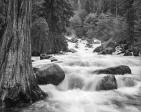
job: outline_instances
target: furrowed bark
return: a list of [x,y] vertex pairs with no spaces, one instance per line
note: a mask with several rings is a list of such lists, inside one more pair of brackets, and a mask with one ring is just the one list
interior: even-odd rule
[[0,57],[0,101],[1,106],[12,107],[10,106],[15,106],[15,104],[20,102],[24,102],[28,103],[36,101],[45,97],[46,95],[39,87],[36,82],[35,77],[33,73],[31,59],[31,41],[30,37],[31,17],[31,10],[32,0],[8,0],[6,3],[4,0],[0,0],[3,4],[5,4],[6,13],[5,22],[5,26],[6,26],[3,34],[1,38]]

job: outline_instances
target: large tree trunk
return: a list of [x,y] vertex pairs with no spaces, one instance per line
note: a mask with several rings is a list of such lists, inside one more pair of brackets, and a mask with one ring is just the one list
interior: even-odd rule
[[5,16],[5,27],[6,25],[4,32],[2,36],[0,48],[0,105],[8,107],[20,102],[27,102],[25,103],[33,102],[45,97],[46,95],[39,87],[36,82],[35,77],[33,73],[31,59],[31,41],[30,36],[31,16],[31,7],[32,3],[30,2],[33,0],[10,0],[4,1],[6,0],[0,0],[0,4],[1,3],[6,7],[4,7],[6,11]]

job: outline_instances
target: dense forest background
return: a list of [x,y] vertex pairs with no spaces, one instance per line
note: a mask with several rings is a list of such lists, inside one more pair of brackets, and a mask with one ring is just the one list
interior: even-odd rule
[[140,44],[141,42],[141,6],[141,1],[139,0],[69,0],[74,10],[75,14],[71,19],[70,17],[70,29],[73,29],[77,36],[78,37],[82,38],[82,37],[91,39],[94,38],[101,40],[102,42],[111,39],[109,38],[113,38],[117,43],[123,43],[132,45],[134,48],[139,49],[141,48]]
[[[89,39],[98,39],[102,41],[103,42],[111,38],[112,38],[118,43],[124,43],[132,45],[135,49],[141,50],[141,14],[141,1],[139,0],[34,0],[32,11],[32,30],[31,34],[32,42],[32,55],[36,55],[44,53],[50,54],[51,53],[56,53],[60,51],[66,51],[68,50],[65,35],[72,35],[72,33],[75,37]],[[0,10],[0,34],[1,34],[3,27],[2,25],[4,21],[3,11],[4,10]],[[0,8],[2,9],[3,5],[0,5]]]
[[32,51],[37,52],[37,51],[41,53],[56,53],[60,51],[67,51],[67,44],[66,40],[64,36],[65,34],[70,35],[74,35],[75,37],[89,39],[98,39],[102,41],[102,42],[106,41],[111,38],[115,38],[113,39],[118,43],[123,43],[132,45],[136,49],[140,49],[141,47],[140,42],[141,44],[141,6],[141,1],[139,0],[58,0],[47,0],[43,1],[39,0],[33,4],[33,24],[31,38],[32,36]]

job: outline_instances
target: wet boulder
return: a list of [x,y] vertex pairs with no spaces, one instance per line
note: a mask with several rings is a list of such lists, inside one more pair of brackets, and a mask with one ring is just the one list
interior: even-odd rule
[[71,48],[71,49],[68,50],[69,52],[76,53],[77,51]]
[[78,74],[73,74],[75,75],[70,75],[68,81],[68,88],[71,89],[76,89],[77,88],[82,89],[82,88],[84,84],[84,80],[80,77],[76,75]]
[[86,47],[91,48],[93,47],[93,45],[89,43],[88,44],[87,42]]
[[111,75],[110,75],[103,77],[98,83],[96,87],[96,90],[110,90],[117,89],[117,82],[115,76]]
[[99,53],[100,54],[106,55],[107,54],[112,54],[113,50],[111,47],[107,47],[109,48],[106,48]]
[[78,41],[78,39],[74,38],[73,37],[70,41],[70,42],[75,43],[79,42]]
[[119,66],[111,67],[103,69],[96,70],[91,73],[95,74],[109,74],[118,75],[131,74],[131,70],[128,66],[122,65]]
[[139,56],[139,51],[140,53],[139,49],[135,48],[133,48],[133,55],[135,56]]
[[38,70],[36,73],[36,75],[37,83],[42,85],[46,84],[50,84],[57,85],[61,83],[64,79],[65,78],[65,74],[61,67],[59,65],[55,64],[51,63],[53,64],[48,64],[44,65],[40,68]]
[[110,38],[109,40],[103,43],[101,44],[103,45],[101,45],[103,49],[108,48],[108,47],[112,48],[113,52],[115,52],[116,48],[115,50],[116,46],[116,43],[113,38]]
[[135,80],[130,77],[126,77],[122,80],[124,80],[124,83],[126,87],[132,87],[136,85],[135,81],[133,81]]
[[139,52],[134,52],[133,55],[135,56],[139,56]]
[[48,59],[52,61],[50,62],[58,61],[55,57],[52,57]]
[[[110,40],[109,38],[109,40],[102,43],[101,46],[100,46],[96,48],[95,48],[93,52],[97,52],[101,54],[108,54],[107,53],[108,51],[111,55],[111,52],[115,52],[116,50],[116,44],[114,40],[113,39],[112,37]],[[102,53],[102,52],[103,52],[104,53]]]
[[100,46],[98,47],[97,47],[92,51],[95,52],[101,52],[103,48]]
[[106,47],[110,47],[114,50],[112,51],[115,51],[116,43],[114,40],[111,40],[106,46]]
[[47,59],[51,58],[52,56],[45,54],[41,54],[40,56],[40,60]]
[[129,51],[127,49],[123,56],[132,56],[132,53]]

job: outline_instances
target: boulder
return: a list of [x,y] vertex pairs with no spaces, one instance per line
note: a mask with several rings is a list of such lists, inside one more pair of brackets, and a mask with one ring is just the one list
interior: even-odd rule
[[118,75],[131,74],[131,69],[127,66],[123,65],[119,65],[121,66],[109,67],[110,68],[96,70],[91,73],[95,74],[109,74]]
[[68,50],[69,52],[76,53],[77,51],[71,48],[71,49]]
[[48,64],[44,65],[40,68],[38,70],[36,73],[36,75],[37,83],[42,85],[46,84],[50,84],[57,85],[61,83],[64,79],[65,78],[65,74],[63,70],[61,69],[59,65],[55,64],[51,63],[53,64]]
[[68,81],[68,87],[69,89],[73,89],[77,88],[82,89],[84,84],[84,81],[81,77],[77,76],[77,74],[73,75],[70,75]]
[[132,56],[132,53],[127,50],[126,51],[123,56]]
[[95,52],[101,52],[103,48],[100,46],[98,47],[97,47],[92,51]]
[[133,49],[133,55],[135,56],[139,56],[139,49],[135,47]]
[[111,47],[107,47],[109,48],[106,48],[99,53],[100,54],[106,55],[107,54],[112,54],[113,50]]
[[117,89],[117,82],[115,76],[111,75],[110,75],[103,77],[98,83],[96,87],[96,90],[110,90]]
[[103,45],[101,45],[103,49],[107,48],[108,47],[112,48],[114,53],[116,49],[115,50],[116,46],[116,42],[112,39],[114,38],[110,38],[109,40],[103,43],[101,44]]
[[[98,53],[101,52],[100,54],[107,54],[107,51],[110,52],[108,54],[111,54],[111,50],[112,52],[115,52],[116,50],[115,48],[116,48],[116,44],[115,41],[113,40],[113,38],[110,39],[109,40],[102,43],[101,46],[99,46],[99,47],[95,48],[93,52],[98,52]],[[102,53],[103,52],[103,53]]]
[[78,39],[74,38],[73,37],[70,41],[70,42],[75,43],[79,42],[78,41]]
[[87,42],[86,47],[91,48],[93,47],[93,45],[89,43],[88,44]]
[[51,58],[52,56],[45,54],[41,54],[40,56],[40,60],[47,59]]
[[133,52],[134,57],[135,56],[139,56],[139,52]]
[[126,87],[132,87],[136,85],[136,84],[133,78],[129,77],[125,77],[123,80],[124,80],[124,83]]
[[87,39],[87,43],[90,44],[94,44],[94,40],[92,39]]
[[100,44],[100,41],[94,41],[93,45],[94,44]]
[[58,61],[55,57],[52,57],[48,59],[52,61],[50,62]]

